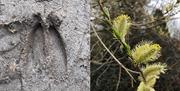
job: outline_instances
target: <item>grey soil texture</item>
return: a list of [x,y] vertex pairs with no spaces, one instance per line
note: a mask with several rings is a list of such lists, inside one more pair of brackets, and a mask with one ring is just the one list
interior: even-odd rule
[[[0,91],[86,91],[90,90],[90,66],[89,64],[90,48],[89,21],[90,23],[89,14],[89,0],[0,0]],[[53,14],[57,18],[49,19],[48,15]],[[40,14],[42,20],[33,16],[39,14]],[[45,26],[49,26],[46,28]]]

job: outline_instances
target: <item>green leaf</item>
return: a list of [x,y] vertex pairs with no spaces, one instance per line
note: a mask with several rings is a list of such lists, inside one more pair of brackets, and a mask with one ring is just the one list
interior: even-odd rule
[[110,19],[110,16],[109,9],[106,7],[103,8],[105,13],[106,14],[108,19]]

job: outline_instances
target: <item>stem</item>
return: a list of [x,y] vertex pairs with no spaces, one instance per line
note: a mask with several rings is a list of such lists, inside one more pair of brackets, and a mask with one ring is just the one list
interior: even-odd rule
[[141,76],[142,76],[143,81],[146,82],[146,80],[141,69],[140,68],[139,64],[137,67],[139,71]]
[[107,22],[110,24],[108,25],[112,25],[111,20],[111,19],[107,14],[104,9],[102,4],[102,0],[99,0],[98,3],[100,7],[100,9],[103,13],[107,19]]
[[102,0],[99,0],[98,3],[99,5],[101,10],[107,19],[110,20],[110,18],[106,13],[104,9],[102,4]]
[[95,30],[95,28],[91,25],[92,26],[92,30],[93,30],[96,36],[100,42],[106,50],[113,58],[127,73],[131,78],[135,81],[134,77],[129,73],[132,72],[138,73],[134,71],[127,68],[116,58],[106,46],[101,39]]

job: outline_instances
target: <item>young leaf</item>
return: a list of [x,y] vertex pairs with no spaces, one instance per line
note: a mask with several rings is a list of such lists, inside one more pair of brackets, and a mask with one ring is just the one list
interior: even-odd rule
[[103,8],[106,15],[108,19],[110,19],[110,15],[109,11],[107,7],[105,7]]

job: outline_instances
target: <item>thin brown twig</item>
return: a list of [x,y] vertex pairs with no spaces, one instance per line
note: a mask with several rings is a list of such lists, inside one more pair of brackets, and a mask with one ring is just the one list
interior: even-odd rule
[[110,65],[108,65],[104,71],[98,76],[96,83],[96,85],[99,85],[99,83],[98,83],[101,76],[109,69]]
[[116,90],[114,91],[118,91],[119,86],[121,79],[121,67],[119,67],[119,74],[118,81],[116,86]]
[[105,16],[107,18],[108,18],[109,21],[109,17],[104,10],[102,3],[102,0],[98,0],[98,4],[99,4],[101,10]]
[[94,50],[95,46],[100,42],[96,41],[92,46],[90,51],[92,54],[92,50]]
[[[113,62],[112,61],[108,61],[112,58],[111,56],[105,61],[107,62],[102,63],[98,68],[92,71],[92,73],[93,73],[99,70],[104,66],[109,63],[109,64]],[[112,52],[114,53],[119,49],[117,46],[116,49]],[[124,57],[123,57],[118,60],[124,59]],[[113,46],[108,47],[111,48]],[[106,53],[108,53],[107,51]]]
[[108,16],[104,9],[102,4],[102,0],[98,0],[98,3],[100,7],[100,9],[103,13],[107,19],[106,19],[109,25],[113,25],[112,24],[110,16]]
[[96,69],[91,72],[91,74],[92,74],[99,70],[104,66],[109,63],[112,63],[110,62],[106,62],[101,65]]
[[[133,72],[137,73],[136,71],[131,70],[127,68],[116,58],[106,46],[102,41],[101,39],[95,30],[95,29],[91,24],[92,29],[94,32],[96,36],[100,42],[106,50],[113,58],[126,72],[131,78],[132,79],[135,81],[134,77],[132,76],[130,72],[131,72],[135,73]],[[138,73],[139,74],[139,71]]]

